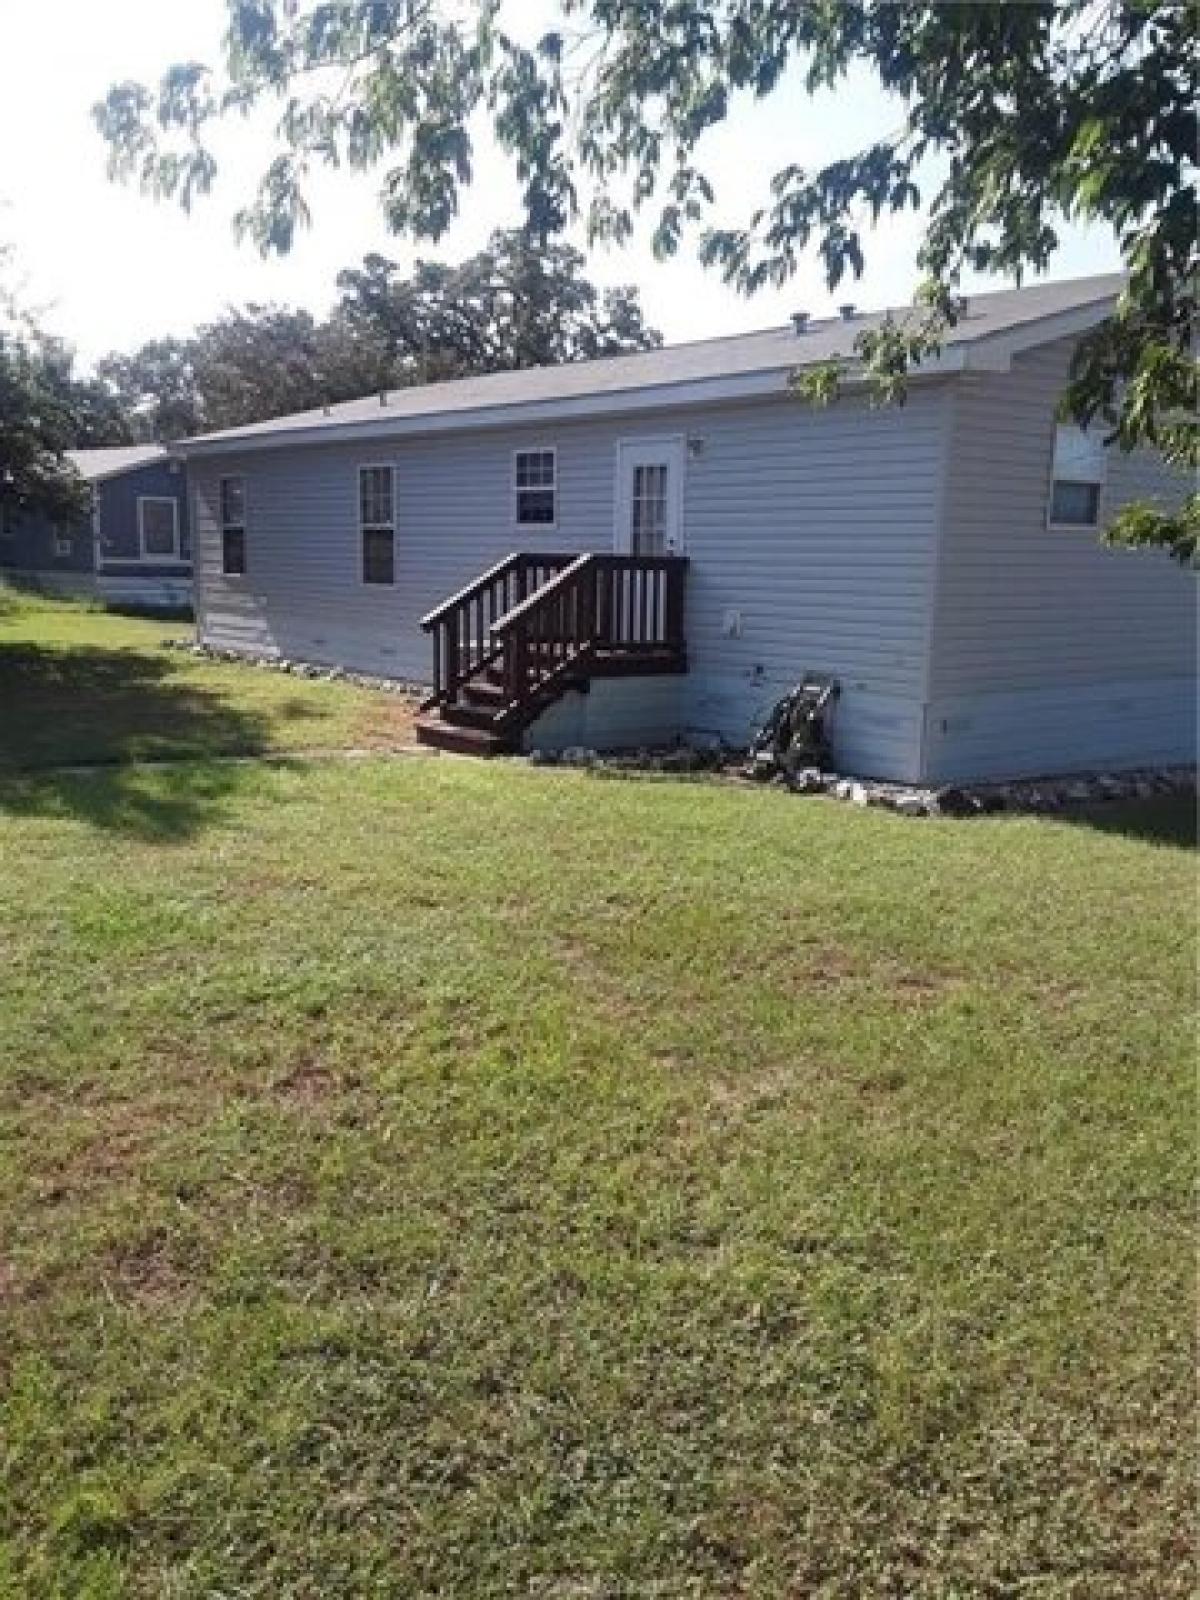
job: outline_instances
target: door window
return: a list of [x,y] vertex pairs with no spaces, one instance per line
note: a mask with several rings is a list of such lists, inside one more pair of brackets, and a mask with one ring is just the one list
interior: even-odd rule
[[668,469],[666,464],[639,464],[634,467],[632,506],[632,553],[640,555],[666,555],[668,515],[667,497],[668,487]]

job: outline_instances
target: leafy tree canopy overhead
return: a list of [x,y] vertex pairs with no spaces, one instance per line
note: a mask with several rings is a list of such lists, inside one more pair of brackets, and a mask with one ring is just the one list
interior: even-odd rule
[[[317,163],[380,169],[382,209],[394,231],[436,240],[455,218],[472,175],[473,127],[486,114],[523,185],[527,232],[542,242],[583,214],[590,238],[626,239],[639,209],[652,212],[656,249],[668,254],[694,229],[702,256],[744,290],[787,280],[803,250],[819,252],[831,287],[862,270],[867,226],[889,213],[926,207],[919,314],[862,334],[858,354],[884,394],[899,396],[910,364],[936,348],[960,313],[959,284],[967,268],[1017,276],[1050,263],[1063,219],[1107,223],[1118,238],[1129,280],[1112,319],[1081,343],[1064,407],[1081,422],[1098,419],[1124,448],[1151,443],[1178,465],[1196,466],[1195,374],[1190,345],[1195,316],[1195,11],[1176,0],[1035,0],[1019,4],[909,0],[893,4],[817,0],[560,0],[561,23],[534,41],[521,35],[522,0],[230,0],[222,66],[172,65],[156,87],[120,83],[96,109],[114,173],[188,204],[211,187],[217,168],[206,134],[222,117],[278,106],[274,145],[257,193],[237,217],[238,228],[265,251],[289,249],[297,226],[307,221],[305,182]],[[734,113],[738,93],[771,96],[795,66],[808,93],[839,86],[856,64],[865,64],[902,105],[901,127],[847,158],[814,167],[789,161],[772,176],[769,202],[734,228],[713,226],[715,195],[702,167],[704,134]],[[1142,508],[1115,529],[1189,553],[1195,549],[1196,502],[1180,517]],[[825,371],[810,380],[814,397],[828,396],[838,374]]]

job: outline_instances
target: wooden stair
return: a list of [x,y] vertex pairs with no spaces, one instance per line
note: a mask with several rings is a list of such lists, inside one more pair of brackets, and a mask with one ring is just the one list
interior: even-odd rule
[[587,689],[594,678],[686,672],[683,620],[684,559],[672,557],[576,556],[519,552],[508,557],[424,618],[421,626],[433,636],[433,690],[416,721],[417,741],[453,753],[487,756],[516,752],[525,729],[564,693]]

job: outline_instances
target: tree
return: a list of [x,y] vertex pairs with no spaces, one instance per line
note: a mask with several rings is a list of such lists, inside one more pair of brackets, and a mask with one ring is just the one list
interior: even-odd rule
[[[65,457],[69,449],[129,442],[130,433],[119,407],[103,383],[77,378],[71,348],[41,331],[33,315],[17,306],[16,295],[6,287],[0,293],[0,487],[0,513],[7,508],[35,510],[68,524],[85,514],[90,500],[86,486]],[[9,267],[11,256],[0,248],[0,267]]]
[[386,364],[349,329],[316,321],[308,312],[253,304],[229,311],[188,338],[171,337],[150,341],[131,354],[114,352],[98,362],[98,376],[118,398],[141,438],[167,441],[210,430],[234,427],[359,396],[385,381]]
[[[519,37],[520,0],[231,0],[222,74],[193,63],[169,68],[157,89],[121,83],[96,110],[114,174],[188,203],[211,186],[216,168],[204,134],[218,119],[279,100],[284,108],[262,185],[236,223],[262,250],[286,250],[307,214],[304,182],[316,162],[383,168],[382,208],[396,232],[437,239],[454,218],[472,173],[471,118],[486,110],[523,184],[527,235],[541,244],[585,211],[589,238],[626,239],[638,209],[653,208],[657,250],[675,251],[686,232],[698,231],[701,255],[745,291],[786,280],[806,248],[820,253],[831,288],[864,266],[864,220],[927,206],[918,314],[861,334],[857,352],[882,394],[899,399],[911,364],[938,348],[962,311],[959,286],[968,267],[1018,277],[1052,260],[1063,218],[1103,222],[1115,229],[1129,277],[1112,318],[1081,341],[1063,408],[1082,423],[1098,419],[1122,449],[1148,443],[1185,468],[1198,464],[1195,369],[1190,350],[1196,315],[1195,32],[1193,11],[1176,0],[1037,0],[1027,4],[762,0],[561,0],[562,24],[534,42]],[[903,105],[901,128],[849,157],[812,170],[788,163],[771,178],[771,202],[736,228],[711,227],[715,195],[700,163],[705,133],[732,114],[737,94],[772,95],[796,65],[809,92],[838,86],[855,64],[865,64]],[[1115,535],[1164,544],[1183,558],[1196,553],[1197,501],[1177,516],[1144,505],[1117,521]],[[826,369],[807,380],[812,398],[830,398],[840,374]]]
[[488,249],[456,267],[421,261],[410,278],[400,278],[395,263],[375,254],[338,276],[341,298],[331,317],[320,322],[306,311],[250,304],[199,328],[192,338],[155,339],[132,354],[112,353],[98,364],[98,377],[133,422],[139,437],[169,440],[208,430],[235,427],[415,383],[647,348],[661,342],[658,333],[646,327],[635,289],[599,290],[583,276],[584,257],[561,243],[536,251],[520,233],[495,235]]
[[119,400],[139,441],[169,441],[200,432],[204,425],[202,405],[197,387],[194,340],[169,337],[147,342],[131,354],[113,352],[97,363],[97,376]]
[[343,294],[334,320],[380,351],[388,361],[385,382],[394,385],[552,364],[652,348],[662,343],[658,332],[646,326],[636,289],[628,286],[600,292],[584,275],[585,257],[562,242],[536,246],[523,231],[494,233],[487,249],[454,268],[419,260],[411,277],[399,280],[396,264],[378,255],[367,256],[361,269],[342,272],[337,281]]
[[363,366],[346,340],[335,338],[306,311],[251,304],[243,310],[231,310],[215,322],[199,329],[193,356],[204,427],[211,429],[241,426],[270,417],[311,409],[366,393],[376,384],[377,363]]

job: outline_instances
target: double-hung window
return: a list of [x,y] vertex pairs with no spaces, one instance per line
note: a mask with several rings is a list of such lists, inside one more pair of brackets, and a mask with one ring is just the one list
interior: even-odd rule
[[173,497],[138,497],[138,521],[141,556],[144,560],[156,558],[174,560],[179,557],[179,505]]
[[223,575],[241,576],[246,573],[246,503],[245,480],[242,476],[222,477],[220,484],[221,554]]
[[365,584],[392,585],[395,580],[395,498],[394,469],[389,466],[368,466],[359,469],[359,501],[362,577]]
[[514,456],[515,524],[518,528],[553,529],[557,522],[556,451],[552,448],[518,450]]
[[1053,528],[1095,528],[1099,524],[1101,499],[1106,473],[1104,442],[1099,435],[1074,425],[1058,425],[1055,435],[1054,456],[1048,523]]

